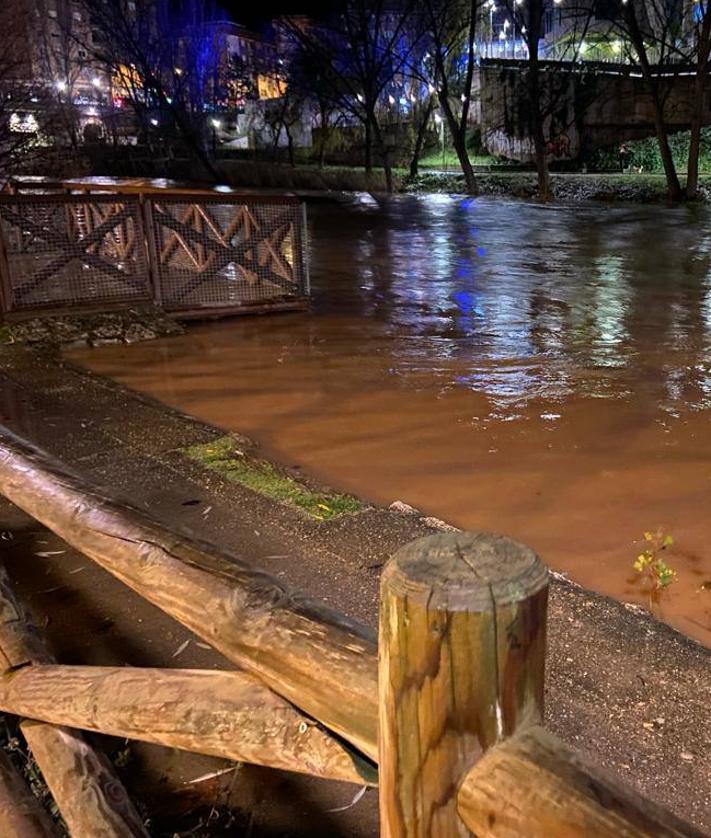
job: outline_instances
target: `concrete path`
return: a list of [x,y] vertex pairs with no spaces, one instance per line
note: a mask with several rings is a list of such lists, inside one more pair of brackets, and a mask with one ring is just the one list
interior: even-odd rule
[[[205,540],[219,543],[310,594],[375,628],[379,569],[390,554],[403,543],[434,531],[420,516],[374,508],[327,522],[318,522],[226,480],[183,456],[181,448],[221,437],[224,433],[48,355],[6,348],[0,355],[0,421],[116,495],[124,497],[169,525],[188,528]],[[565,740],[626,779],[639,790],[703,828],[711,829],[711,654],[652,618],[560,580],[554,581],[550,608],[547,686],[548,726]],[[0,500],[0,529],[11,535],[1,542],[10,573],[47,629],[61,662],[220,668],[231,666],[218,654],[6,502]],[[250,827],[253,834],[373,836],[377,834],[377,798],[372,791],[346,811],[330,811],[349,805],[355,788],[245,766],[197,784],[188,782],[229,766],[217,760],[173,752],[153,746],[131,745],[127,782],[136,798],[149,800],[155,833],[175,828],[175,812],[200,802],[236,808],[238,830]],[[170,826],[161,827],[161,812],[172,812]]]

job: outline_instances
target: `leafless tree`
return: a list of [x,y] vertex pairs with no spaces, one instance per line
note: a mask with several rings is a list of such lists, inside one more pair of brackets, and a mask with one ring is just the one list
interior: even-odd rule
[[100,3],[85,0],[87,13],[91,15],[92,29],[97,36],[84,46],[111,75],[121,93],[134,110],[141,126],[159,119],[162,132],[173,130],[188,152],[216,179],[221,179],[210,145],[211,129],[207,118],[220,96],[221,73],[219,63],[223,55],[221,29],[211,6],[198,0],[104,0]]
[[679,32],[679,20],[678,7],[663,0],[626,0],[611,13],[607,8],[611,30],[623,43],[624,55],[628,61],[638,66],[651,100],[656,137],[666,180],[669,199],[674,202],[682,199],[682,191],[669,140],[669,128],[667,122],[665,105],[666,95],[661,83],[659,69],[668,65],[673,73],[677,59],[675,55]]
[[27,40],[32,27],[31,9],[17,4],[0,4],[0,31],[2,35],[2,47],[0,51],[0,179],[4,179],[11,174],[18,164],[45,151],[46,139],[43,135],[46,128],[47,96],[45,87],[38,83],[27,46]]
[[301,19],[287,18],[285,24],[311,66],[318,65],[322,95],[330,99],[333,106],[362,125],[365,138],[365,166],[367,173],[373,170],[373,147],[378,149],[382,160],[388,191],[393,190],[391,153],[383,127],[383,113],[387,112],[388,88],[396,78],[406,73],[411,52],[416,45],[407,37],[407,25],[414,7],[411,0],[394,4],[384,0],[343,0],[342,4],[320,24],[306,27]]
[[480,11],[480,0],[420,0],[418,17],[422,32],[419,49],[412,55],[416,60],[410,62],[411,72],[422,80],[435,93],[452,139],[452,143],[464,175],[467,191],[474,194],[477,190],[476,181],[467,146],[467,142],[473,78],[476,60],[475,44],[477,23]]

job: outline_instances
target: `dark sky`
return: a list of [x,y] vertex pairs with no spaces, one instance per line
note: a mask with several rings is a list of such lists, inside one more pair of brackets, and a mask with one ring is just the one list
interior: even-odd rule
[[325,0],[260,0],[256,3],[245,4],[239,0],[217,0],[219,6],[229,12],[232,18],[247,25],[255,25],[266,22],[275,17],[282,14],[303,14],[316,17],[333,7],[336,3]]

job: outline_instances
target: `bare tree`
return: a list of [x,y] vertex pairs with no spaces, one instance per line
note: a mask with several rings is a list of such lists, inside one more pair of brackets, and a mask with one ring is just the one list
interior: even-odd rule
[[0,4],[0,31],[2,35],[2,48],[0,52],[0,180],[8,177],[20,162],[26,161],[30,156],[39,155],[45,150],[46,140],[43,136],[48,101],[45,88],[37,80],[27,47],[27,40],[32,30],[31,8],[17,4]]
[[682,192],[669,140],[669,131],[665,110],[665,93],[660,83],[660,69],[666,67],[674,72],[676,45],[678,41],[680,19],[676,6],[663,0],[626,0],[609,17],[612,31],[621,39],[627,59],[638,66],[651,100],[655,132],[666,179],[669,199],[674,202],[682,199]]
[[[208,116],[222,96],[221,86],[222,34],[214,9],[199,0],[104,0],[100,3],[85,0],[87,13],[91,15],[92,30],[100,35],[84,46],[118,83],[119,93],[124,95],[143,126],[160,118],[162,132],[173,128],[188,152],[217,180],[220,176],[209,142],[211,134]],[[148,115],[157,112],[158,117]]]
[[[537,176],[538,198],[546,202],[552,199],[549,159],[561,142],[567,147],[567,133],[573,123],[592,102],[591,90],[586,86],[583,60],[587,37],[595,11],[595,3],[589,0],[567,5],[565,9],[546,0],[499,0],[503,17],[502,32],[506,38],[508,31],[521,33],[525,52],[520,69],[521,84],[516,86],[515,99],[525,132],[532,144]],[[558,24],[555,40],[547,45],[545,41],[547,13],[551,18],[556,15]],[[486,8],[493,10],[495,0],[487,0]]]
[[687,171],[686,194],[688,199],[695,199],[698,191],[699,159],[703,122],[704,94],[708,88],[711,50],[711,11],[708,0],[700,0],[686,8],[691,17],[686,35],[688,47],[688,55],[695,67],[695,73],[692,103],[692,114]]
[[476,61],[475,43],[477,22],[480,10],[480,0],[420,0],[420,18],[423,35],[422,42],[426,47],[417,51],[416,56],[419,60],[411,62],[411,71],[423,80],[436,95],[452,139],[452,143],[464,175],[467,192],[474,194],[477,190],[476,181],[467,146],[468,127],[471,103],[473,77]]
[[396,77],[406,72],[411,52],[416,45],[407,37],[407,23],[412,13],[412,1],[408,0],[401,4],[392,4],[385,0],[346,0],[327,20],[317,26],[305,27],[300,19],[287,18],[285,24],[312,66],[318,65],[322,95],[329,97],[333,106],[362,125],[365,139],[365,172],[372,171],[374,146],[380,152],[388,190],[393,191],[391,152],[383,128],[382,117],[388,101],[387,89]]

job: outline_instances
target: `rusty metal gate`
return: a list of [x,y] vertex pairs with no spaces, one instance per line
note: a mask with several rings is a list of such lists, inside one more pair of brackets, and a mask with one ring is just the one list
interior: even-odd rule
[[303,214],[299,200],[290,196],[270,197],[210,197],[170,194],[165,197],[154,195],[146,202],[151,259],[158,302],[167,312],[200,313],[266,305],[273,308],[282,303],[304,298],[307,292]]
[[79,307],[148,301],[152,297],[146,255],[143,221],[140,200],[133,196],[117,196],[18,195],[0,197],[0,236],[3,252],[0,256],[4,311],[19,311],[57,307]]

